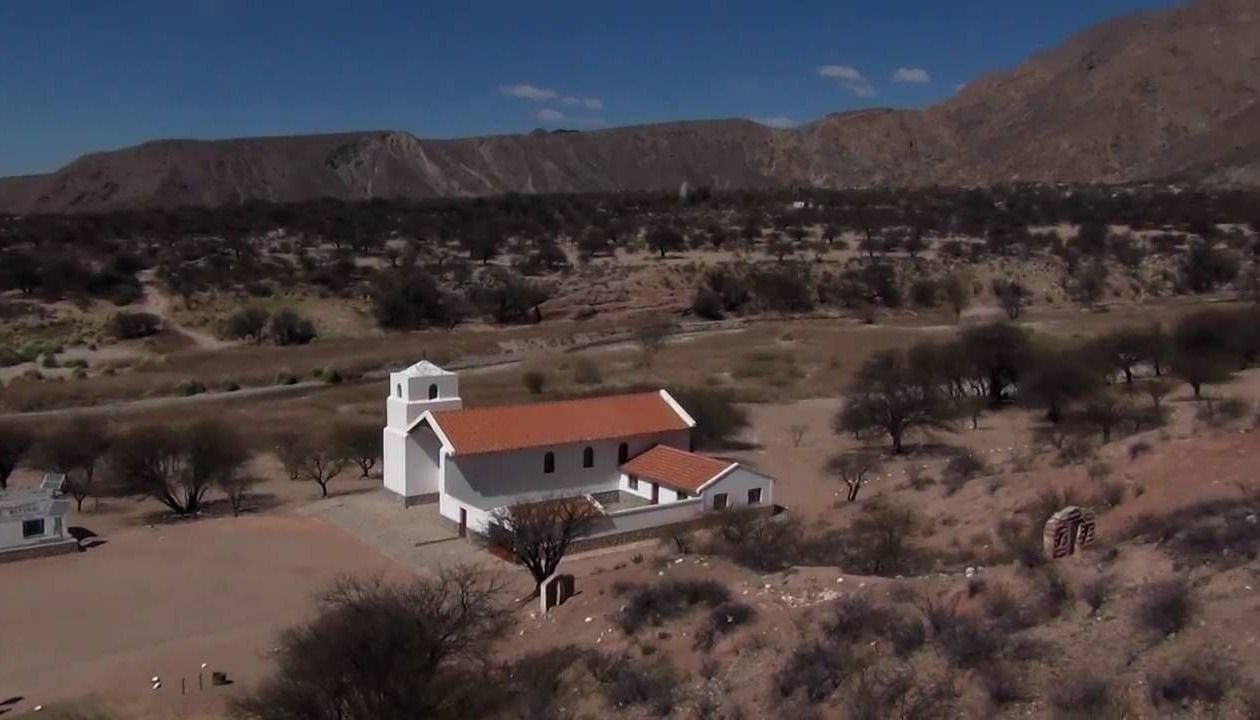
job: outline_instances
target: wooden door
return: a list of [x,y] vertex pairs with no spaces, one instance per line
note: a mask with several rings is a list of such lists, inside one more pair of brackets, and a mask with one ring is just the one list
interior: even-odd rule
[[651,504],[656,505],[659,501],[659,485],[653,482],[651,492]]

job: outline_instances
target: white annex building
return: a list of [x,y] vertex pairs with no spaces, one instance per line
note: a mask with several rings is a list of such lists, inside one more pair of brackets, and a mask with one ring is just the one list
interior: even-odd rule
[[384,486],[406,503],[437,502],[440,514],[461,530],[485,534],[495,509],[533,500],[587,497],[603,517],[589,536],[616,535],[696,520],[709,511],[749,505],[771,505],[774,480],[739,463],[690,452],[694,419],[664,390],[572,400],[480,408],[463,408],[457,375],[424,361],[391,375],[384,440]]
[[0,491],[0,562],[44,555],[75,551],[79,549],[79,543],[68,534],[65,519],[70,503],[60,496],[65,477],[60,474],[47,474],[38,489]]

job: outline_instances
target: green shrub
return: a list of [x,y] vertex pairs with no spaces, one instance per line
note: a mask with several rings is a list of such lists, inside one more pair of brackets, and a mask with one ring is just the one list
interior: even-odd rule
[[545,387],[547,381],[547,377],[543,372],[536,370],[531,370],[525,372],[522,376],[522,381],[529,392],[534,395],[538,395],[542,393]]
[[344,379],[340,371],[334,367],[325,367],[320,373],[319,379],[326,384],[340,384]]
[[747,411],[735,404],[733,396],[727,391],[712,388],[690,387],[670,389],[671,394],[695,421],[696,425],[692,432],[693,441],[698,449],[708,449],[719,448],[730,444],[738,433],[749,425]]
[[110,322],[110,332],[119,339],[133,339],[147,337],[157,333],[161,326],[161,318],[155,314],[140,312],[119,312],[114,315]]
[[603,377],[598,365],[594,361],[589,358],[582,357],[577,360],[575,366],[574,371],[575,381],[580,384],[597,385],[603,383]]
[[175,388],[175,394],[182,396],[192,396],[206,392],[206,386],[198,380],[192,379],[181,381]]

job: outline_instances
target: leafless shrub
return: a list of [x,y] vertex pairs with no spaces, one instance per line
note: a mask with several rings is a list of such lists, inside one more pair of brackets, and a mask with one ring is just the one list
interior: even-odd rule
[[926,640],[926,631],[923,623],[918,617],[899,615],[891,618],[883,627],[883,632],[892,645],[896,655],[904,657],[918,650]]
[[1220,427],[1239,420],[1247,416],[1251,411],[1251,404],[1237,397],[1219,398],[1204,397],[1196,411],[1196,419],[1215,427]]
[[1071,589],[1058,571],[1053,566],[1044,566],[1038,572],[1035,582],[1036,591],[1040,599],[1040,608],[1044,616],[1049,619],[1059,618],[1071,598]]
[[789,432],[794,448],[799,448],[808,430],[808,426],[804,424],[794,424],[789,427]]
[[1100,483],[1100,500],[1109,508],[1113,508],[1118,506],[1123,503],[1125,492],[1125,485],[1119,481],[1108,481]]
[[1068,436],[1064,441],[1056,457],[1056,462],[1060,465],[1076,465],[1084,463],[1094,457],[1095,445],[1092,438],[1085,434],[1077,433]]
[[973,668],[995,661],[1001,650],[1002,638],[994,626],[985,626],[970,615],[954,615],[953,621],[936,634],[935,638],[946,658],[954,665],[961,668]]
[[1080,594],[1082,599],[1087,603],[1091,610],[1096,612],[1104,605],[1111,594],[1114,580],[1111,576],[1100,573],[1088,581],[1082,586]]
[[603,383],[603,376],[598,365],[592,359],[585,357],[577,358],[574,368],[574,378],[577,383],[585,385],[597,385]]
[[717,608],[731,602],[730,591],[719,582],[710,580],[667,580],[650,586],[634,585],[618,585],[613,588],[619,595],[628,595],[625,607],[618,622],[626,634],[633,634],[646,625],[660,626],[667,620],[683,615],[698,605]]
[[946,465],[943,474],[943,482],[945,489],[945,496],[952,496],[968,482],[985,471],[986,467],[983,461],[972,451],[964,449],[953,455]]
[[680,679],[672,664],[667,658],[654,659],[647,663],[637,663],[627,653],[620,656],[596,654],[588,655],[588,664],[594,677],[600,684],[601,691],[606,701],[616,709],[642,705],[659,717],[665,717],[670,713],[679,696]]
[[501,674],[491,660],[490,647],[510,626],[510,618],[497,603],[498,588],[466,568],[443,572],[439,578],[398,586],[344,579],[324,599],[321,615],[309,624],[286,632],[281,644],[276,675],[234,706],[236,716],[261,720],[362,720],[403,717],[473,717],[489,715],[501,698]]
[[1128,446],[1128,456],[1131,462],[1144,455],[1148,454],[1152,451],[1152,447],[1148,442],[1139,440],[1133,443]]
[[999,663],[994,663],[980,667],[977,672],[980,685],[986,696],[994,706],[1000,707],[1025,700],[1025,693],[1019,682],[1018,676],[1007,667]]
[[752,606],[739,602],[729,601],[721,604],[711,610],[703,627],[697,632],[695,646],[705,650],[711,649],[718,638],[731,633],[755,619],[756,611]]
[[1109,682],[1093,674],[1081,673],[1057,680],[1053,683],[1049,696],[1050,702],[1055,712],[1055,717],[1066,719],[1070,718],[1077,719],[1103,717],[1113,703],[1112,691]]
[[1180,577],[1153,583],[1144,588],[1135,611],[1135,619],[1139,627],[1162,636],[1172,635],[1183,629],[1188,623],[1193,612],[1193,600],[1188,585]]
[[1214,656],[1197,654],[1192,656],[1175,659],[1163,668],[1148,674],[1147,679],[1151,700],[1157,707],[1169,702],[1180,707],[1183,703],[1196,701],[1211,704],[1220,703],[1233,681],[1233,673]]
[[986,589],[983,599],[983,605],[986,616],[994,623],[1000,625],[1005,629],[1011,631],[1021,630],[1034,624],[1034,617],[1021,604],[1019,600],[1006,584],[993,584]]
[[573,645],[523,655],[510,665],[508,681],[513,702],[514,717],[518,717],[522,720],[549,720],[566,717],[560,710],[559,702],[565,689],[564,673],[586,655],[586,651]]
[[905,469],[908,485],[916,491],[922,491],[936,482],[931,476],[927,475],[923,467],[915,465],[908,465]]
[[833,604],[831,618],[823,625],[827,636],[837,640],[858,640],[871,633],[884,624],[888,617],[887,610],[877,606],[869,596],[863,593],[854,593],[840,598]]
[[913,718],[925,720],[955,716],[953,704],[958,695],[951,678],[927,678],[916,675],[909,667],[884,665],[863,668],[856,676],[844,696],[845,717],[851,720],[885,720],[889,718]]
[[761,572],[779,571],[796,564],[801,556],[803,539],[799,525],[787,515],[769,518],[759,517],[751,513],[736,510],[724,514],[714,528],[704,552],[727,557],[739,565]]
[[[1027,569],[1038,567],[1046,561],[1044,554],[1041,527],[1035,522],[1025,523],[1013,518],[1006,518],[999,522],[997,529],[997,537],[1004,547],[1007,561],[1012,560]],[[1043,520],[1040,526],[1044,526]]]
[[819,703],[825,700],[841,687],[850,675],[861,670],[864,664],[853,652],[848,644],[813,642],[806,643],[795,650],[776,676],[775,684],[780,696],[788,697],[800,692],[809,703]]

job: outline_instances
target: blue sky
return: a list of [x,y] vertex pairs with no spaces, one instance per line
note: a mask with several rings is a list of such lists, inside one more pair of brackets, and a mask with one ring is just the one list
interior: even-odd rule
[[276,0],[0,0],[0,176],[53,170],[82,153],[168,137],[208,138],[394,128],[430,138],[526,131],[539,127],[592,128],[682,119],[748,117],[787,125],[838,111],[874,106],[923,107],[952,95],[959,86],[989,71],[1005,69],[1106,17],[1134,10],[1172,6],[1172,0],[1060,0],[1050,4],[1002,0],[803,0],[793,3],[635,0],[496,2]]

